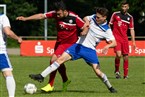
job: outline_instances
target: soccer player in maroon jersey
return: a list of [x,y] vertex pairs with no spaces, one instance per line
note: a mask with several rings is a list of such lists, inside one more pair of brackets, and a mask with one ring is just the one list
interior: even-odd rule
[[128,62],[129,47],[128,40],[127,31],[129,28],[131,35],[133,48],[135,49],[136,45],[135,42],[135,38],[134,23],[133,18],[128,12],[129,7],[129,3],[127,1],[123,1],[121,4],[121,11],[114,12],[111,17],[109,24],[111,26],[112,24],[113,28],[112,26],[113,30],[113,33],[117,42],[117,46],[114,48],[115,54],[116,52],[115,63],[115,69],[116,79],[121,78],[119,69],[121,56],[123,56],[123,63],[124,75],[124,79],[127,79],[128,77],[128,64],[129,60]]
[[[72,12],[67,10],[65,4],[61,1],[54,4],[55,5],[54,10],[43,14],[42,13],[33,15],[28,17],[21,16],[16,18],[18,20],[26,21],[29,20],[38,20],[43,19],[52,18],[56,19],[56,25],[58,33],[57,34],[57,38],[55,46],[55,50],[54,54],[53,54],[51,59],[50,64],[54,62],[65,50],[77,41],[79,32],[78,29],[79,28],[83,28],[84,24],[84,22],[79,16]],[[61,75],[63,82],[63,91],[66,91],[67,89],[68,84],[71,82],[68,78],[66,74],[66,68],[64,64],[58,69],[58,70]],[[49,84],[44,87],[40,89],[44,91],[47,92],[53,91],[54,86],[53,88],[54,81],[56,74],[57,71],[55,71],[50,74],[50,78],[48,83]]]

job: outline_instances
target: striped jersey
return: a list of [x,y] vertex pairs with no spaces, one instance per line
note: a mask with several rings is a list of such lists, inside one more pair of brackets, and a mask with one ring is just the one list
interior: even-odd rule
[[108,27],[107,21],[104,23],[100,25],[96,22],[96,15],[94,14],[95,15],[87,16],[87,18],[90,22],[89,30],[87,35],[85,36],[81,36],[77,42],[79,44],[81,44],[86,47],[91,48],[95,50],[96,48],[96,47],[102,39],[106,39],[106,41],[115,40],[114,35],[113,37],[112,31],[109,26]]
[[3,28],[8,26],[9,27],[10,27],[10,23],[8,17],[6,15],[2,14],[1,16],[0,14],[0,54],[5,53],[6,53],[6,36],[4,32],[3,33]]

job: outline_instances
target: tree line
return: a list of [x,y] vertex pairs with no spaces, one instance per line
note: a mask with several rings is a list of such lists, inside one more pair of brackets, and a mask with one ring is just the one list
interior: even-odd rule
[[[16,17],[19,16],[29,16],[38,13],[44,13],[44,0],[0,0],[0,4],[6,4],[7,8],[7,16],[9,17],[12,28],[17,35],[24,36],[43,36],[44,34],[44,20],[30,21],[24,21],[26,22],[20,21],[16,21]],[[65,3],[68,9],[74,12],[80,16],[82,18],[87,15],[91,15],[91,14],[95,13],[95,12],[94,8],[98,6],[105,7],[109,10],[109,15],[107,20],[109,21],[110,18],[113,12],[116,11],[120,10],[120,4],[121,0],[63,0]],[[134,18],[134,22],[136,34],[136,36],[145,36],[145,22],[140,23],[138,22],[142,17],[140,14],[141,10],[145,12],[145,5],[144,0],[128,0],[128,1],[130,4],[130,8],[129,12]],[[51,19],[48,19],[48,36],[56,36],[55,20]],[[52,7],[52,3],[57,0],[47,0],[47,9],[48,11],[52,10],[53,6]]]

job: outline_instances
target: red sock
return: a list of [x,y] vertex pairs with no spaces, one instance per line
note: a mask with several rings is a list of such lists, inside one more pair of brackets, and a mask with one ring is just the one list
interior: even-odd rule
[[68,78],[66,74],[66,68],[64,64],[60,64],[62,65],[58,68],[58,70],[62,78],[63,82],[65,82],[69,79]]
[[115,58],[115,72],[119,72],[120,60],[119,58]]
[[124,66],[123,64],[124,71],[124,75],[125,77],[128,76],[128,60],[124,60]]
[[[69,79],[68,78],[66,74],[66,68],[64,64],[61,64],[61,65],[58,69],[59,72],[62,78],[63,82],[65,82]],[[55,77],[57,72],[57,70],[55,71],[53,71],[50,75],[49,82],[48,83],[52,86],[53,86]]]
[[[53,86],[55,77],[56,75],[57,70],[53,71],[50,75],[48,84],[49,83],[52,87]],[[51,65],[53,62],[50,62]]]

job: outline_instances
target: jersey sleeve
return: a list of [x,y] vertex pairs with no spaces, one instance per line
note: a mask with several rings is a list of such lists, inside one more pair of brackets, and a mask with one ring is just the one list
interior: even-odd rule
[[107,33],[105,37],[106,41],[115,40],[115,38],[113,34],[111,29],[108,29],[106,33]]
[[86,18],[90,21],[91,21],[91,16],[87,16]]
[[129,27],[129,29],[134,29],[134,21],[133,17],[131,17]]
[[84,22],[81,18],[77,16],[76,19],[76,25],[80,28],[82,28],[84,26]]
[[3,27],[11,27],[10,24],[8,17],[5,15],[3,15],[2,20]]
[[113,24],[115,15],[115,13],[113,13],[110,19],[109,24]]
[[89,21],[93,20],[91,19],[97,15],[94,14],[92,15],[87,16],[87,18]]
[[56,12],[55,11],[51,11],[43,14],[46,16],[44,17],[49,18],[56,18]]

